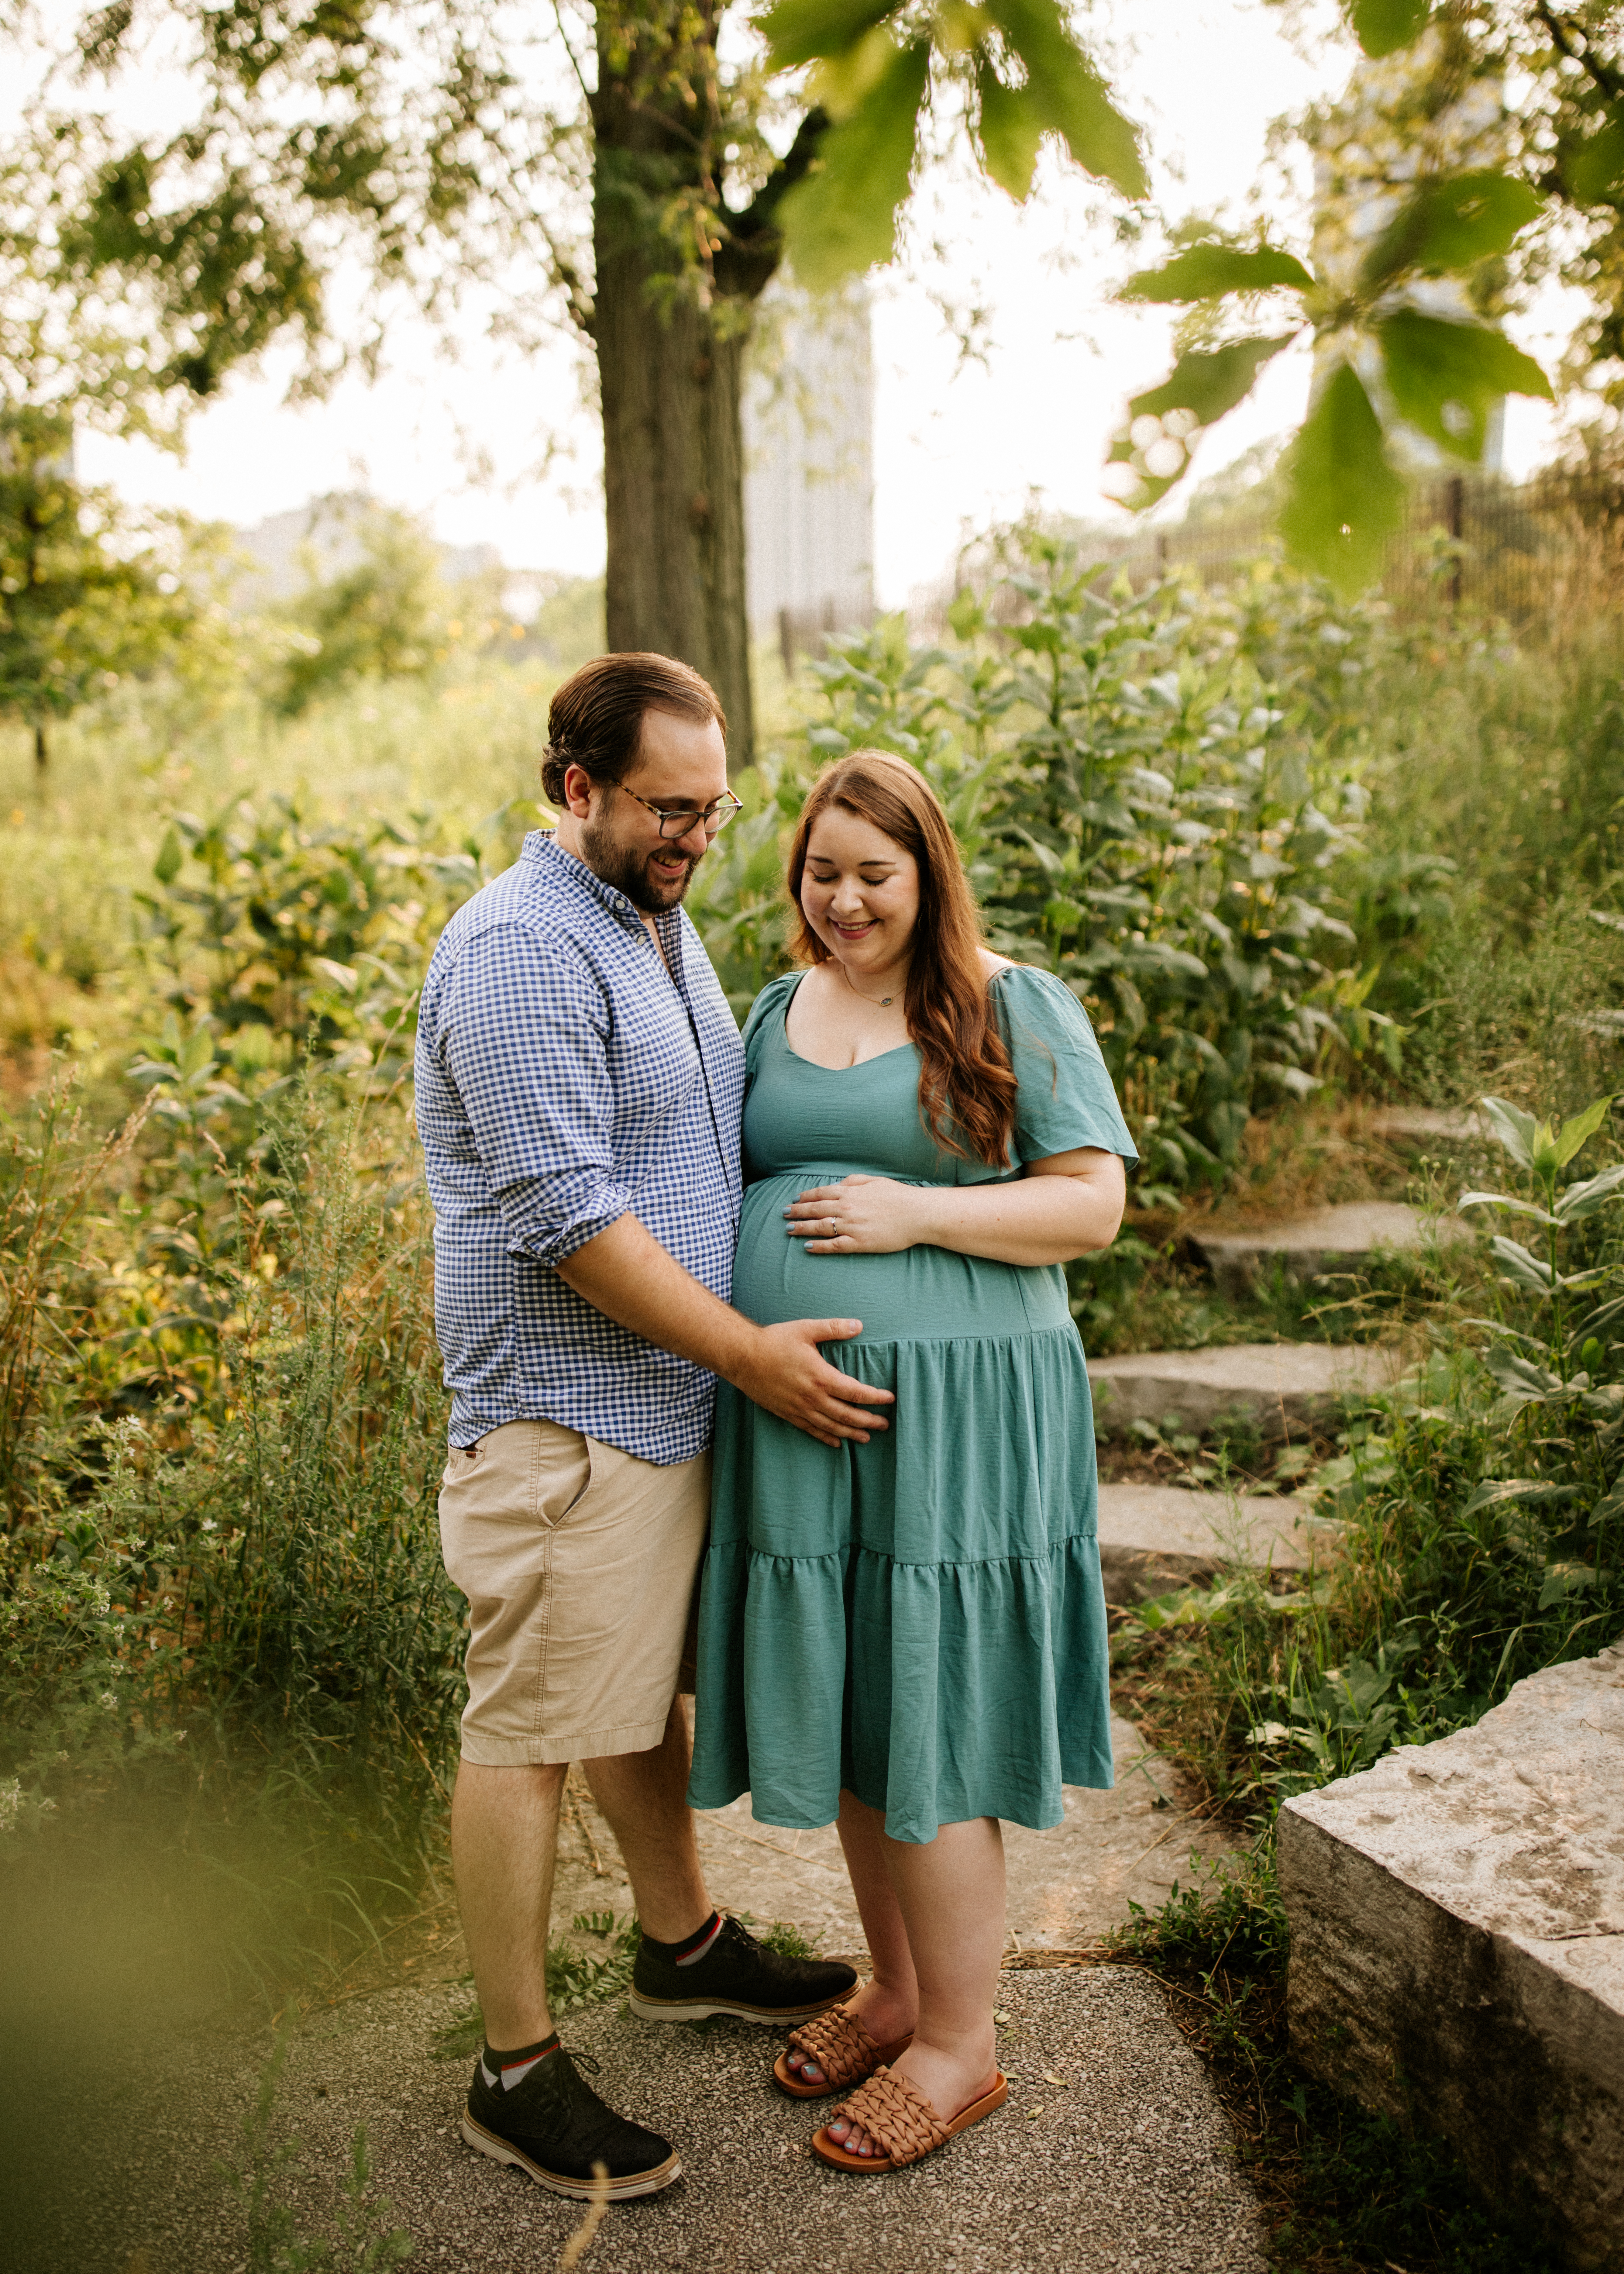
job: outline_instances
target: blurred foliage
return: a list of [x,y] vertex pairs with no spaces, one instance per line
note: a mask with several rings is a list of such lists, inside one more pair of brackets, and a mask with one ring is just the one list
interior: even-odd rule
[[23,719],[31,730],[37,767],[48,764],[49,726],[112,690],[125,675],[149,676],[160,670],[193,681],[222,675],[233,661],[231,636],[222,596],[219,533],[201,531],[181,516],[141,515],[122,505],[109,490],[86,488],[72,476],[72,424],[64,417],[0,410],[0,710]]
[[428,678],[456,651],[477,652],[495,642],[500,653],[525,637],[523,627],[510,621],[503,606],[501,570],[447,580],[442,548],[417,516],[366,497],[339,493],[310,508],[311,538],[302,549],[303,589],[267,608],[264,627],[266,695],[274,711],[295,717],[315,700],[361,681]]

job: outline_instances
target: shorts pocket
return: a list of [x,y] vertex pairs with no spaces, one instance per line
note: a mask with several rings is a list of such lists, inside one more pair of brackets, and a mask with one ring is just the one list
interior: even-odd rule
[[538,1511],[545,1526],[554,1531],[580,1510],[598,1478],[599,1448],[583,1434],[569,1433],[576,1438],[572,1457],[560,1458],[557,1451],[551,1452],[538,1480]]

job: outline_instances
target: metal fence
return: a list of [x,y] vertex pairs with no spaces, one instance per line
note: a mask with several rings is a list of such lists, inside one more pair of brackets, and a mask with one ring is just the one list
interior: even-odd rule
[[[1466,475],[1417,485],[1409,493],[1403,522],[1388,544],[1381,584],[1394,606],[1417,612],[1446,607],[1503,619],[1530,633],[1559,641],[1604,614],[1624,614],[1624,478],[1558,471],[1521,484]],[[1088,557],[1100,561],[1104,576],[1124,575],[1139,587],[1181,571],[1219,584],[1282,549],[1270,513],[1258,512],[1194,523],[1074,531]],[[1025,614],[1025,603],[999,578],[1011,564],[1007,546],[996,537],[979,540],[961,555],[953,576],[914,595],[908,610],[909,629],[916,639],[937,639],[944,634],[947,606],[959,588],[992,589],[995,617],[1013,621]],[[808,624],[798,644],[813,647],[817,628]]]
[[[1592,473],[1556,471],[1519,485],[1490,478],[1459,476],[1416,486],[1409,493],[1403,523],[1388,543],[1382,582],[1387,598],[1399,606],[1462,607],[1528,626],[1543,625],[1553,636],[1600,614],[1624,613],[1624,479]],[[1138,584],[1184,568],[1219,582],[1278,545],[1267,517],[1252,516],[1140,531],[1112,550],[1111,561]]]

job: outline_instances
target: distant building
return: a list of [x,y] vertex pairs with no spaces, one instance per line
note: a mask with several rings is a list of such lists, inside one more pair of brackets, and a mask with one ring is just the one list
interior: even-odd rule
[[[1418,177],[1502,165],[1509,146],[1503,77],[1469,49],[1456,28],[1440,21],[1409,47],[1380,60],[1363,59],[1355,65],[1344,96],[1322,114],[1311,138],[1316,154],[1312,266],[1331,288],[1352,290],[1367,251],[1411,195]],[[1395,302],[1445,321],[1481,320],[1462,279],[1444,276],[1408,278],[1394,297]],[[1461,463],[1417,430],[1400,424],[1393,431],[1412,472],[1422,475],[1460,470]],[[1502,471],[1505,402],[1501,398],[1489,410],[1480,466],[1485,474]],[[1351,357],[1366,388],[1380,395],[1384,384],[1380,350],[1366,340]],[[1346,343],[1335,338],[1320,343],[1317,364],[1343,354]]]
[[744,410],[748,603],[753,634],[778,641],[786,661],[827,633],[866,626],[873,618],[873,371],[868,301],[861,291],[821,305],[788,285],[775,284],[763,297]]

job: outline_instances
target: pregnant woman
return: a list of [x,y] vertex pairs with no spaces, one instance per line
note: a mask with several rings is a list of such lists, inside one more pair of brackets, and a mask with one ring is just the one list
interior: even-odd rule
[[1001,1817],[1040,1829],[1062,1819],[1062,1785],[1110,1786],[1106,1622],[1096,1543],[1096,1475],[1089,1387],[1061,1264],[1115,1238],[1133,1148],[1086,1014],[1059,980],[988,952],[946,816],[921,775],[888,754],[854,751],[819,778],[797,828],[787,877],[805,968],[767,987],[747,1025],[746,1195],[733,1283],[734,1304],[759,1322],[850,1314],[863,1331],[839,1351],[843,1368],[896,1394],[891,1429],[855,1442],[818,1443],[722,1384],[718,1408],[711,1540],[703,1585],[692,1803],[714,1810],[749,1790],[756,1820],[789,1828],[838,1826],[872,1959],[872,1977],[844,2006],[793,2037],[774,2075],[794,2096],[846,2095],[811,2144],[826,2164],[866,2173],[909,2164],[1004,2102],[992,2016],[1005,1931]]

